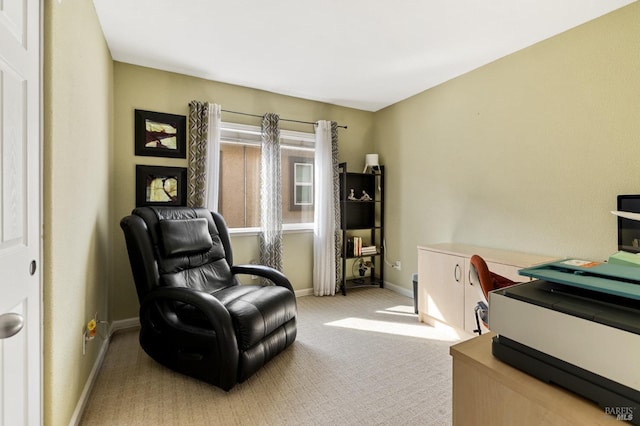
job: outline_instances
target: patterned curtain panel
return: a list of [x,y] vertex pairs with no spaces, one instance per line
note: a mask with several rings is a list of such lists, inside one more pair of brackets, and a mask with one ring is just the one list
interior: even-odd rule
[[315,186],[314,199],[314,251],[313,284],[314,296],[335,295],[337,285],[340,280],[340,271],[339,252],[341,245],[340,233],[338,228],[340,221],[339,196],[338,152],[337,143],[337,124],[327,121],[318,121],[316,129],[316,141],[314,179]]
[[188,171],[188,183],[187,204],[191,207],[200,207],[205,206],[206,178],[207,166],[207,147],[209,120],[208,117],[208,103],[193,100],[189,105],[189,148]]
[[263,116],[262,125],[262,138],[260,196],[261,218],[260,249],[260,263],[282,271],[282,257],[283,253],[282,242],[282,212],[281,167],[279,120],[279,115],[268,113]]
[[332,166],[333,188],[334,233],[335,235],[334,260],[336,267],[336,275],[335,288],[340,281],[342,276],[340,256],[342,245],[342,233],[340,227],[341,220],[340,201],[339,169],[338,150],[338,122],[331,122],[331,158]]

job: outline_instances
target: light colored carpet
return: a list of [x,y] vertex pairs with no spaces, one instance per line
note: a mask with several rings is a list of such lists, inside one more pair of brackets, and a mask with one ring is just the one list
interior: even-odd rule
[[142,351],[137,341],[137,331],[122,332],[114,335],[80,424],[87,425],[446,425],[451,424],[451,361],[448,347],[455,342],[457,337],[418,322],[411,299],[385,289],[355,289],[346,296],[324,297],[305,296],[298,299],[298,336],[296,342],[245,382],[236,386],[228,393],[202,382],[173,372],[156,363]]

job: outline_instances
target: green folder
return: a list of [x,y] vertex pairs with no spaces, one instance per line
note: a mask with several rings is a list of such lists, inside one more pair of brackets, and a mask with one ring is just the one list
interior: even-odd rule
[[571,286],[633,299],[640,300],[640,267],[614,263],[600,262],[594,262],[576,259],[566,259],[519,270],[520,275]]
[[624,251],[620,251],[610,256],[608,262],[611,264],[615,264],[629,266],[640,267],[640,255]]

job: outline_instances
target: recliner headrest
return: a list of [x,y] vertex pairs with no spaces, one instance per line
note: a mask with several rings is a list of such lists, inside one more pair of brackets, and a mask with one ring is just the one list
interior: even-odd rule
[[194,218],[190,219],[167,219],[159,221],[160,237],[163,251],[166,256],[172,256],[190,254],[201,252],[205,252],[211,249],[213,245],[212,239],[208,227],[208,221],[204,218]]

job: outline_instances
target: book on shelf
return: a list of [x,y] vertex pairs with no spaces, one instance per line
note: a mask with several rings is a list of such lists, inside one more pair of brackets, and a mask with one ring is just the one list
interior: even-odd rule
[[350,256],[359,256],[362,246],[362,240],[360,237],[352,236],[347,239],[346,250],[346,251],[345,255]]
[[370,255],[377,254],[377,247],[375,246],[366,246],[361,248],[361,255]]
[[353,237],[354,239],[354,250],[353,255],[356,256],[360,256],[361,251],[362,247],[362,238],[360,237]]
[[378,253],[377,247],[375,245],[367,246],[363,246],[363,241],[362,237],[353,236],[347,239],[346,250],[346,255],[356,257],[374,255]]

